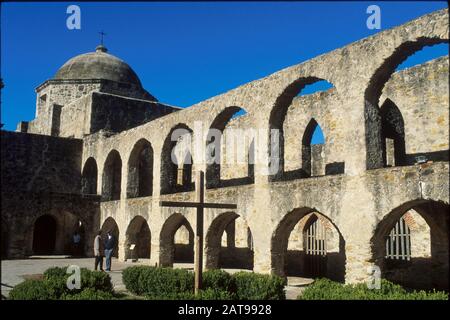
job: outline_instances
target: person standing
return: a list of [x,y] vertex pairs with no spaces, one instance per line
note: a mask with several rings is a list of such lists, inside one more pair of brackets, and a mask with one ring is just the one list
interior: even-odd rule
[[81,236],[78,231],[74,231],[76,232],[73,235],[73,249],[72,254],[76,257],[80,256],[81,242]]
[[106,238],[104,246],[105,248],[106,268],[106,271],[111,271],[111,262],[112,254],[113,254],[116,243],[116,240],[114,236],[110,230],[107,234],[107,238]]
[[94,240],[94,246],[95,266],[95,270],[97,270],[98,266],[100,267],[100,271],[104,271],[103,268],[103,257],[101,253],[101,245],[102,241],[101,234],[101,229],[97,234]]

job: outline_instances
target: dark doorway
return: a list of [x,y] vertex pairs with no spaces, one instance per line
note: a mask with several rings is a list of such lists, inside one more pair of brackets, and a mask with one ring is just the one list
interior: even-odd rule
[[326,231],[323,225],[317,217],[318,216],[313,215],[310,219],[305,227],[304,232],[305,261],[305,275],[312,278],[322,277],[326,276],[327,272],[327,260],[326,237]]
[[33,246],[33,254],[53,254],[55,249],[56,235],[56,221],[52,216],[48,215],[43,215],[37,219],[34,225]]

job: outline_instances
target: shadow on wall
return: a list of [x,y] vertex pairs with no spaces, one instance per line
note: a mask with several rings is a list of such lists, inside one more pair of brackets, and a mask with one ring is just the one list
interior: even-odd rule
[[[416,200],[404,204],[390,212],[379,224],[371,240],[372,245],[373,261],[380,267],[383,277],[407,287],[417,289],[431,289],[448,290],[449,268],[449,205],[442,202],[427,200]],[[400,220],[405,220],[408,227],[398,228]]]
[[310,208],[300,208],[294,210],[286,215],[282,220],[276,229],[272,238],[272,248],[271,253],[272,269],[273,273],[283,276],[318,277],[325,277],[340,282],[344,282],[345,278],[345,267],[346,261],[345,246],[345,242],[340,232],[330,219]]

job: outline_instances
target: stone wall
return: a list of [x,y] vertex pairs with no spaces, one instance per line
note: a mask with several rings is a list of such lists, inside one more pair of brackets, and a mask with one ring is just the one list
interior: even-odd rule
[[[113,174],[120,177],[119,200],[101,202],[99,206],[100,224],[115,222],[119,237],[118,257],[124,259],[127,248],[126,231],[133,218],[140,216],[148,222],[151,235],[150,264],[173,265],[175,246],[173,239],[180,225],[195,230],[195,211],[187,208],[160,208],[160,200],[195,201],[195,193],[185,189],[161,190],[170,175],[170,135],[175,128],[184,128],[191,132],[194,145],[191,150],[194,161],[193,170],[210,170],[203,160],[203,149],[197,149],[194,144],[206,145],[206,129],[250,128],[263,131],[263,137],[270,138],[269,129],[280,130],[284,139],[278,147],[281,154],[279,171],[273,172],[268,157],[277,150],[269,140],[257,145],[257,154],[262,156],[254,166],[254,176],[248,181],[249,169],[245,163],[237,166],[222,166],[219,177],[207,175],[206,202],[235,203],[238,209],[234,211],[214,209],[205,210],[205,267],[213,268],[234,257],[235,267],[246,267],[249,260],[255,272],[287,275],[287,266],[302,270],[295,259],[302,259],[300,250],[299,235],[289,243],[289,236],[303,218],[313,212],[319,214],[333,231],[327,259],[327,276],[350,283],[366,281],[369,277],[368,269],[378,265],[385,277],[388,273],[384,253],[386,234],[403,214],[411,209],[417,211],[429,225],[432,256],[429,272],[432,276],[421,284],[438,288],[448,288],[448,206],[449,202],[448,123],[448,56],[396,73],[395,69],[404,59],[424,46],[448,41],[448,10],[441,10],[282,70],[176,112],[171,112],[141,124],[128,111],[148,107],[148,102],[137,102],[108,94],[94,93],[91,132],[96,132],[83,138],[81,172],[88,160],[98,168],[97,192],[101,193],[102,187],[110,177],[105,167],[108,157],[114,154],[122,164]],[[418,154],[426,154],[432,162],[421,164],[409,161],[399,166],[384,166],[383,161],[382,109],[386,98],[395,103],[403,116],[407,155],[411,158]],[[151,196],[127,198],[127,187],[136,176],[129,163],[133,149],[144,141],[153,151]],[[252,236],[251,246],[236,246],[243,251],[230,251],[221,245],[223,234],[232,234],[230,223],[239,219],[245,220]],[[325,145],[305,147],[301,140],[313,120],[320,125],[325,137]],[[335,85],[333,89],[304,96],[297,96],[305,86],[323,79]],[[231,116],[239,108],[246,109],[247,115],[229,121]],[[312,162],[312,172],[305,174],[305,159]],[[220,179],[219,183],[210,184],[210,179]],[[311,159],[306,159],[305,152],[311,152]]]
[[40,135],[1,131],[1,180],[2,190],[17,191],[48,191],[66,193],[79,193],[81,171],[82,141],[74,139],[69,139]]
[[178,110],[178,109],[158,103],[144,100],[139,100],[126,97],[118,96],[96,92],[92,92],[92,102],[90,118],[90,134],[103,129],[112,132],[118,132],[132,128]]

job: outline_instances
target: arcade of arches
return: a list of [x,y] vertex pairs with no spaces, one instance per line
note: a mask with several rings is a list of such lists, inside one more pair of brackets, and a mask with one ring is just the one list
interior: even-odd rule
[[[2,230],[2,250],[11,256],[64,253],[78,222],[85,228],[85,254],[92,255],[92,234],[99,230],[112,232],[119,240],[114,254],[120,259],[146,259],[150,265],[172,266],[176,263],[193,263],[195,222],[193,209],[185,208],[176,211],[158,206],[160,201],[195,201],[193,171],[204,170],[206,178],[205,203],[237,203],[236,211],[205,209],[204,240],[205,268],[236,268],[286,276],[323,277],[350,283],[367,281],[370,267],[378,266],[383,276],[407,287],[448,289],[449,191],[449,66],[448,53],[402,70],[396,69],[414,54],[435,45],[448,45],[448,10],[440,10],[246,84],[187,108],[158,112],[170,107],[151,101],[154,118],[138,121],[142,109],[129,110],[130,118],[123,128],[115,117],[109,127],[71,138],[70,130],[92,128],[87,122],[59,128],[60,136],[27,134],[34,132],[2,133],[1,146],[9,151],[2,154],[2,188],[2,217],[12,230]],[[236,165],[225,164],[225,158],[234,156],[225,147],[233,138],[209,136],[203,131],[210,128],[225,134],[233,129],[262,129],[262,138],[242,140],[244,162]],[[199,137],[201,147],[216,143],[213,155],[218,163],[206,163],[199,161],[206,152],[192,143]],[[24,147],[17,156],[18,139],[39,141],[31,152]],[[11,177],[21,163],[27,163],[30,169],[18,177]],[[29,127],[31,131],[40,125],[50,133],[51,125],[33,121]],[[50,160],[42,167],[42,144],[51,148],[45,154]],[[324,81],[328,84],[323,90],[312,92],[307,89]],[[121,114],[114,109],[120,102],[102,105],[114,115]],[[42,193],[50,194],[49,199],[30,200],[31,196],[42,197]],[[314,136],[319,130],[324,139],[318,143]],[[63,209],[74,214],[67,216]],[[280,140],[273,139],[278,133]]]

